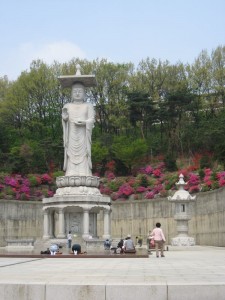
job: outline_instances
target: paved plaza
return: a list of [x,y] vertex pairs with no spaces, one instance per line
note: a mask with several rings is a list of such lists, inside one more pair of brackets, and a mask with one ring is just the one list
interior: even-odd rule
[[188,299],[195,300],[220,300],[225,299],[225,248],[193,246],[195,247],[183,248],[169,247],[169,251],[165,251],[166,258],[156,258],[154,253],[147,258],[116,258],[110,255],[106,258],[86,258],[83,256],[77,256],[73,258],[20,258],[0,257],[0,299],[3,300],[54,300],[70,299],[83,300],[135,300],[139,299],[144,300],[150,299],[159,300],[184,300]]

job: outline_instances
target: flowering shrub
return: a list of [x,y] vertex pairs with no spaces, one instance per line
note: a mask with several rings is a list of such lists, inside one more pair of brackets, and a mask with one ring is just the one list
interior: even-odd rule
[[168,191],[164,189],[162,189],[159,193],[161,197],[167,197],[168,195]]
[[190,194],[194,193],[199,192],[200,188],[198,185],[194,185],[190,187],[189,190]]
[[189,186],[195,186],[199,184],[200,182],[199,176],[197,174],[191,173],[189,174],[189,178],[188,182]]
[[157,194],[162,190],[163,190],[163,185],[161,184],[159,184],[155,186],[154,189],[154,193]]
[[137,181],[138,180],[140,186],[146,187],[150,184],[149,183],[147,175],[143,174],[139,174],[137,177]]
[[145,199],[153,199],[155,195],[156,194],[152,191],[148,192],[145,194]]
[[[208,168],[198,170],[198,161],[200,157],[196,157],[195,165],[180,169],[178,172],[166,172],[164,163],[161,163],[154,167],[149,165],[145,167],[139,168],[139,171],[136,176],[132,176],[125,178],[115,178],[111,181],[110,178],[105,178],[104,185],[110,187],[112,191],[112,194],[108,189],[107,194],[110,195],[113,201],[118,200],[125,200],[129,198],[129,196],[133,195],[132,199],[140,199],[140,194],[143,194],[143,198],[148,199],[153,199],[157,197],[167,197],[171,191],[175,192],[177,189],[176,184],[179,180],[179,176],[182,172],[184,179],[187,184],[185,188],[190,194],[212,190],[220,187],[225,186],[225,171],[216,172]],[[104,190],[102,190],[103,194]]]
[[112,172],[112,174],[115,170],[115,165],[116,165],[115,161],[111,160],[113,161],[108,162],[106,165],[106,170]]
[[51,184],[53,179],[51,179],[53,178],[49,176],[51,175],[49,175],[45,173],[45,174],[42,175],[41,178],[43,184]]
[[225,186],[225,171],[221,171],[223,172],[220,172],[216,174],[218,182],[219,182],[219,185],[220,187]]
[[116,178],[112,180],[110,179],[106,179],[106,180],[105,184],[103,180],[102,183],[102,184],[106,186],[114,192],[114,191],[118,191],[119,187],[123,184],[125,183],[125,179],[121,178]]
[[136,192],[141,193],[145,192],[146,190],[146,188],[142,186],[138,187],[137,186]]
[[148,175],[152,174],[152,173],[154,169],[149,165],[145,168],[145,174],[149,174]]
[[12,178],[8,176],[6,176],[5,179],[5,184],[10,186],[15,187],[18,185],[18,181],[14,178]]
[[[199,157],[196,157],[196,161],[194,166],[185,168],[182,164],[182,168],[177,172],[166,172],[164,162],[154,166],[149,165],[138,169],[136,176],[122,177],[115,177],[115,164],[113,161],[107,164],[107,169],[105,173],[105,177],[101,178],[100,187],[99,187],[101,194],[110,196],[113,201],[120,200],[126,201],[132,194],[132,199],[138,200],[143,198],[151,200],[157,197],[166,197],[177,189],[176,184],[179,180],[179,175],[182,173],[187,184],[184,188],[191,193],[205,192],[225,186],[225,171],[213,170],[207,167],[199,170],[197,169]],[[52,176],[46,173],[41,175],[37,174],[30,174],[26,177],[16,174],[10,176],[6,174],[0,173],[0,199],[36,200],[41,200],[45,197],[53,197],[55,189],[54,182],[55,177],[63,176],[64,172],[58,171],[52,175]]]
[[52,197],[54,194],[54,192],[50,190],[47,191],[47,196],[50,197]]
[[[33,175],[29,174],[27,178],[17,174],[9,176],[10,175],[3,176],[2,174],[0,177],[0,198],[5,199],[28,200],[34,199],[35,200],[42,200],[43,197],[51,197],[54,195],[54,191],[53,178],[47,174],[39,175]],[[42,184],[48,184],[48,187],[42,188]]]
[[115,178],[115,176],[113,172],[106,172],[106,176],[108,180],[111,180]]
[[189,191],[191,194],[194,193],[199,192],[200,188],[200,180],[199,175],[192,173],[189,174],[189,179],[187,183],[187,185],[185,189]]
[[212,174],[212,170],[208,168],[207,168],[204,170],[205,176],[211,176]]
[[109,195],[113,192],[112,191],[109,187],[102,185],[101,184],[99,189],[102,194]]
[[29,183],[30,181],[30,186],[33,187],[41,185],[42,181],[41,176],[37,175],[29,174],[28,177]]
[[119,198],[119,194],[115,192],[114,191],[111,195],[111,199],[114,201],[118,199]]
[[127,183],[134,188],[136,188],[140,185],[138,181],[139,180],[135,180],[137,179],[133,177],[134,178],[129,178],[127,179]]
[[118,195],[123,197],[127,197],[134,193],[134,189],[127,183],[124,184],[120,187],[118,191]]
[[222,177],[219,181],[219,185],[220,187],[225,186],[225,179],[223,178]]
[[161,170],[159,169],[154,169],[156,170],[152,170],[154,171],[152,172],[155,177],[160,177],[161,175]]

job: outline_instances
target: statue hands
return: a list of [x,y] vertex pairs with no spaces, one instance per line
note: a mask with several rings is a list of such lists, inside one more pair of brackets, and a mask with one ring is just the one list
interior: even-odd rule
[[63,108],[62,111],[62,119],[65,121],[67,121],[69,117],[68,111],[67,108]]
[[76,120],[74,123],[79,126],[86,125],[86,121],[80,120]]

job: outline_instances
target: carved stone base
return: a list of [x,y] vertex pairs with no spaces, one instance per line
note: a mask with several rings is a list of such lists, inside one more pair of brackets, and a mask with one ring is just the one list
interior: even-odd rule
[[193,237],[174,237],[176,238],[172,238],[171,243],[172,246],[193,246],[195,245],[195,241]]
[[59,207],[63,208],[67,206],[71,207],[72,206],[77,206],[81,207],[86,204],[88,204],[94,206],[102,206],[106,205],[108,208],[111,202],[110,197],[107,196],[90,194],[89,195],[85,194],[72,194],[74,193],[68,194],[65,193],[59,194],[56,193],[53,197],[47,198],[43,198],[42,203],[43,203],[43,207],[44,209],[48,207],[48,208],[53,207]]
[[99,186],[100,178],[95,176],[62,176],[56,178],[56,183],[58,188],[56,191],[56,196],[73,195],[88,195],[101,196],[101,194],[98,188]]
[[94,195],[101,196],[101,194],[98,188],[93,187],[79,186],[80,187],[76,186],[78,187],[66,187],[58,188],[56,191],[56,196],[73,195]]
[[61,176],[56,178],[56,184],[58,188],[69,187],[78,187],[82,186],[87,187],[98,187],[100,182],[100,178],[96,176]]

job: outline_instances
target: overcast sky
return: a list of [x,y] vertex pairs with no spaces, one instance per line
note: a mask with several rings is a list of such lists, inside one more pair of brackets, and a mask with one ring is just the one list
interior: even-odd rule
[[169,60],[172,64],[180,61],[184,63],[192,63],[203,49],[207,49],[210,55],[212,50],[221,45],[225,47],[225,0],[10,0],[6,1],[0,0],[0,36],[1,40],[0,49],[0,77],[7,75],[10,80],[15,80],[23,70],[29,70],[30,63],[35,59],[41,59],[50,65],[54,60],[61,62],[67,62],[76,57],[92,60],[98,58],[105,58],[113,62],[133,62],[136,66],[142,59],[151,58]]

